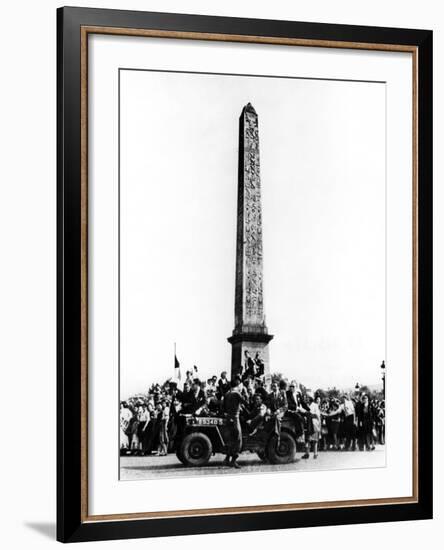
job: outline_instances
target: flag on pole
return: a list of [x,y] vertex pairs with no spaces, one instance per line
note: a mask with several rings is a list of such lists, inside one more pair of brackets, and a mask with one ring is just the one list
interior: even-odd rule
[[176,354],[175,353],[174,360],[174,368],[175,378],[177,378],[180,382],[181,378],[180,363],[177,358]]

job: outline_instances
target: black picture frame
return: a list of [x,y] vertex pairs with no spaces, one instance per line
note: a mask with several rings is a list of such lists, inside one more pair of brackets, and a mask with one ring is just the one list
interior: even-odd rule
[[[57,397],[58,406],[57,423],[57,540],[68,542],[289,528],[315,526],[427,519],[432,517],[432,106],[432,31],[421,30],[235,18],[83,8],[64,7],[57,10],[57,132],[58,136],[57,157],[57,276],[58,280],[57,297],[57,360],[58,364]],[[206,515],[125,520],[89,521],[82,512],[82,485],[85,481],[82,471],[82,391],[80,371],[82,349],[81,232],[81,30],[83,26],[173,31],[359,43],[412,46],[417,48],[417,107],[418,255],[417,289],[418,337],[417,418],[418,490],[416,502],[398,504],[384,503],[363,506]]]

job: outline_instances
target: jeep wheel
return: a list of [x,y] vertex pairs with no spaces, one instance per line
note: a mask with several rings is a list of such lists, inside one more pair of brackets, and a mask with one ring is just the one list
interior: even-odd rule
[[279,439],[277,435],[273,435],[270,439],[267,446],[267,453],[269,461],[273,464],[285,464],[294,462],[296,455],[296,441],[288,432],[281,432]]
[[[182,462],[188,466],[202,466],[207,464],[212,454],[212,445],[210,439],[205,434],[197,432],[198,433],[192,433],[188,435],[183,439],[178,456]],[[184,459],[181,460],[180,455]]]

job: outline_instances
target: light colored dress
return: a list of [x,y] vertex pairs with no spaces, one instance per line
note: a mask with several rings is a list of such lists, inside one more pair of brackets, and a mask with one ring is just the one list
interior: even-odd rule
[[313,430],[310,436],[310,441],[318,442],[321,435],[321,412],[318,404],[314,402],[310,404],[310,412],[312,416],[312,426]]
[[128,427],[132,414],[130,410],[126,408],[122,408],[120,411],[120,449],[128,449],[129,445],[129,439],[127,434],[125,433]]

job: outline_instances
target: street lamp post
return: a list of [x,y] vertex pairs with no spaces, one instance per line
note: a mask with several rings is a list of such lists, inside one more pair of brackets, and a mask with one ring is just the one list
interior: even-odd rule
[[383,391],[383,398],[385,401],[385,382],[386,372],[385,374],[386,368],[384,360],[380,366],[382,375]]

